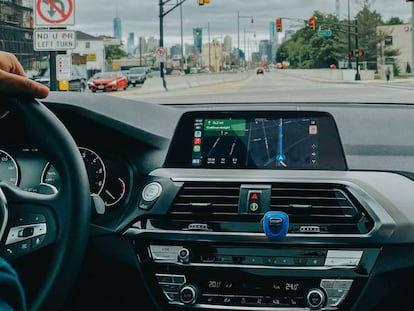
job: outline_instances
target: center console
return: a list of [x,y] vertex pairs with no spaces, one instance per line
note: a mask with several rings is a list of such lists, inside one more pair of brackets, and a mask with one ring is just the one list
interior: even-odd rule
[[[328,114],[320,112],[219,112],[185,113],[178,125],[165,162],[165,167],[152,172],[142,185],[136,217],[124,234],[133,240],[143,276],[160,310],[350,310],[368,280],[382,248],[381,243],[392,235],[395,224],[383,208],[358,185],[358,173],[345,174],[347,167],[339,135],[333,118]],[[282,221],[286,231],[283,235],[270,236],[266,230],[280,227]],[[267,217],[269,213],[286,217]]]

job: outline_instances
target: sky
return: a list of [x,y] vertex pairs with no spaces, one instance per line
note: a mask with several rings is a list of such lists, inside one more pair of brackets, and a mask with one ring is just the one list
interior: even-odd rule
[[[326,13],[336,14],[336,0],[210,0],[210,5],[198,6],[198,0],[187,0],[182,6],[183,34],[184,42],[192,43],[192,29],[198,27],[204,28],[203,36],[207,36],[208,24],[210,28],[210,39],[222,40],[227,34],[233,37],[233,46],[237,41],[238,30],[237,25],[237,15],[239,11],[240,30],[239,34],[242,41],[245,29],[247,40],[260,40],[269,38],[269,23],[279,17],[287,17],[308,20],[316,10]],[[109,0],[73,0],[75,4],[75,24],[74,28],[93,35],[113,35],[113,18],[117,15],[121,18],[123,39],[126,40],[129,32],[134,32],[136,40],[140,36],[148,37],[153,36],[159,39],[159,0],[121,0],[117,1]],[[381,14],[385,20],[396,15],[408,23],[411,17],[411,3],[407,3],[406,0],[371,0],[372,8]],[[164,22],[164,34],[165,46],[169,46],[180,42],[181,33],[180,20],[180,9],[177,8],[166,16]],[[355,15],[363,5],[361,0],[340,0],[340,12],[341,18],[348,18],[348,1],[351,9],[351,16]],[[178,0],[172,0],[164,6],[164,10],[168,10]],[[255,22],[252,25],[250,16]],[[286,22],[284,29],[289,28]]]

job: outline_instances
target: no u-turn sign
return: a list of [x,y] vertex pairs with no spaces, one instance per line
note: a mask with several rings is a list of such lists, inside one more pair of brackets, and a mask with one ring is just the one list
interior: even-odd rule
[[75,24],[74,7],[74,0],[34,0],[35,24],[37,26],[70,26]]

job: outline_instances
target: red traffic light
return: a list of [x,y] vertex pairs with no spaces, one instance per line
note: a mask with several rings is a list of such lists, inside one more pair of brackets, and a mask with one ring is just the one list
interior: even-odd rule
[[355,51],[352,50],[348,51],[348,55],[351,56],[355,55],[354,54],[354,52]]
[[282,24],[282,20],[283,19],[279,18],[277,19],[276,20],[276,26],[277,32],[282,32],[283,28]]
[[315,31],[316,29],[316,19],[313,17],[309,19],[309,26],[312,31]]
[[363,57],[365,53],[364,52],[363,50],[359,50],[358,52],[358,56],[361,57]]

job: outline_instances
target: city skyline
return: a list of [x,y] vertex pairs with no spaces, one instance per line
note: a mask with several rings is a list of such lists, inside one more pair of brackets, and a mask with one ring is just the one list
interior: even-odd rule
[[[207,23],[211,23],[211,38],[222,38],[226,35],[230,35],[235,39],[237,35],[237,10],[240,9],[240,14],[250,14],[254,16],[255,23],[249,27],[256,31],[258,40],[269,39],[268,28],[270,22],[281,16],[302,18],[306,21],[316,10],[337,15],[337,0],[320,0],[310,1],[293,0],[286,4],[281,1],[276,1],[275,5],[269,6],[269,0],[258,0],[253,3],[233,0],[224,1],[213,1],[208,5],[199,7],[196,1],[187,1],[182,5],[183,17],[183,37],[185,42],[192,42],[192,28],[207,27]],[[122,26],[124,31],[122,39],[126,42],[128,33],[134,32],[136,37],[143,36],[147,37],[152,36],[159,38],[158,1],[129,2],[124,4],[118,14],[122,21]],[[99,6],[104,8],[99,16],[95,16],[95,10],[93,6],[97,0],[90,0],[81,7],[76,6],[77,16],[75,28],[94,35],[100,34],[111,35],[112,31],[109,21],[113,19],[115,12],[114,5],[106,0],[100,0]],[[392,16],[398,16],[407,22],[411,16],[410,4],[402,0],[389,5],[389,0],[374,0],[372,9],[377,11],[386,19]],[[179,10],[177,9],[168,14],[164,20],[164,38],[166,47],[180,42]],[[350,0],[352,17],[361,7],[361,3],[357,0]],[[340,0],[340,10],[341,18],[346,18],[347,8],[347,0]],[[240,27],[242,31],[245,22],[242,19]],[[296,7],[295,11],[287,8]]]

